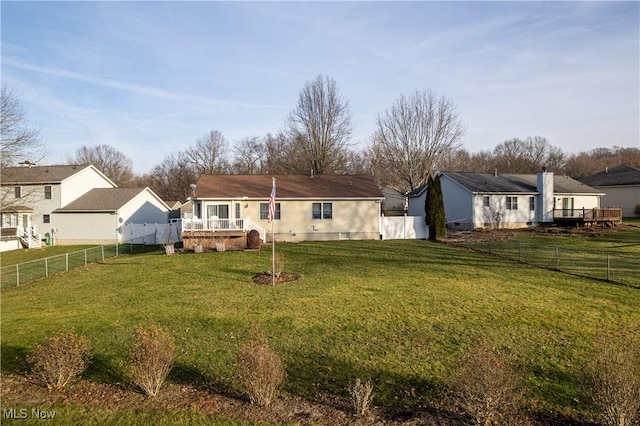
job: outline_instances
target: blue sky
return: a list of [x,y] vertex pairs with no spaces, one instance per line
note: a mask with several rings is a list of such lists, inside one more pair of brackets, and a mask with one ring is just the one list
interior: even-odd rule
[[640,147],[640,2],[154,2],[1,2],[1,81],[18,94],[31,122],[38,127],[50,151],[47,163],[60,163],[82,145],[110,144],[133,159],[136,173],[146,172],[172,152],[184,149],[210,130],[220,130],[232,145],[239,139],[280,131],[304,84],[322,73],[335,79],[343,96],[349,101],[355,124],[352,143],[364,148],[375,128],[375,119],[401,95],[427,89],[454,102],[467,131],[462,143],[468,151],[491,150],[506,139],[539,135],[570,154],[600,147]]

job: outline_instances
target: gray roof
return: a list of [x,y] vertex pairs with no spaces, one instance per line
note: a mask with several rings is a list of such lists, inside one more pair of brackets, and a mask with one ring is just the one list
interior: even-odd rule
[[94,188],[79,198],[70,203],[65,206],[54,211],[55,213],[62,212],[116,212],[136,196],[147,188]]
[[1,174],[1,180],[3,185],[28,184],[36,184],[59,183],[90,166],[88,165],[54,165],[50,166],[35,166],[7,167],[2,169]]
[[601,172],[585,177],[578,179],[581,182],[587,185],[594,186],[607,186],[630,185],[640,185],[640,169],[626,165],[619,165],[619,166],[611,168]]
[[[454,180],[472,192],[477,193],[529,193],[534,194],[539,192],[537,188],[537,174],[500,174],[496,175],[488,173],[450,172],[443,172],[442,174]],[[593,194],[600,194],[601,192],[576,180],[566,176],[554,175],[554,193],[559,194],[576,194],[580,193]]]
[[[473,193],[522,193],[535,194],[539,193],[537,186],[537,174],[500,174],[496,175],[488,173],[456,172],[442,172],[441,175],[444,175],[455,181]],[[554,193],[559,194],[601,194],[601,192],[576,180],[563,175],[563,176],[554,175]],[[426,183],[425,184],[406,195],[409,197],[417,197],[426,189]]]

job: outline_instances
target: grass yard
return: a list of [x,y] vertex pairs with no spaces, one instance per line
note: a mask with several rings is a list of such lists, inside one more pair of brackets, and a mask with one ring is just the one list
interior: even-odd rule
[[[159,252],[122,256],[31,283],[2,290],[2,372],[23,374],[27,368],[24,358],[34,344],[57,332],[73,330],[89,337],[94,348],[94,362],[84,376],[102,384],[126,382],[126,364],[136,325],[154,323],[163,326],[177,343],[177,361],[168,381],[175,384],[188,383],[228,394],[238,394],[241,390],[234,367],[235,353],[255,328],[260,328],[286,361],[288,374],[284,390],[289,395],[311,399],[336,398],[348,403],[347,385],[357,378],[371,378],[375,386],[375,406],[407,410],[436,406],[454,361],[481,339],[516,356],[518,370],[524,377],[530,409],[540,413],[557,413],[579,420],[589,413],[588,397],[581,388],[582,374],[597,332],[640,325],[640,290],[525,266],[487,255],[425,241],[405,240],[401,241],[352,241],[279,244],[276,249],[284,255],[285,271],[300,274],[300,280],[274,287],[252,284],[251,277],[270,268],[270,250],[164,256]],[[98,410],[62,406],[69,417],[94,420],[105,415]],[[107,424],[135,424],[134,420]],[[174,411],[168,416],[188,416]]]
[[8,251],[0,253],[0,260],[1,266],[8,266],[40,259],[61,255],[67,253],[77,252],[97,246],[95,245],[59,246],[44,246],[40,248]]

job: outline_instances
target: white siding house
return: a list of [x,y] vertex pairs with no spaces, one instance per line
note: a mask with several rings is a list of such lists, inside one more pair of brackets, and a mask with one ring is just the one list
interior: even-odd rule
[[583,183],[593,187],[605,193],[601,201],[601,206],[612,207],[621,207],[623,217],[632,217],[640,215],[636,210],[637,206],[640,206],[640,169],[625,165],[618,165],[620,166],[605,169],[604,171],[579,179]]
[[67,205],[52,212],[52,225],[55,230],[55,243],[60,244],[110,244],[126,240],[122,235],[123,225],[132,223],[139,224],[164,224],[168,223],[169,206],[163,201],[149,188],[96,188]]
[[[601,192],[566,176],[555,176],[550,172],[543,171],[537,174],[498,174],[455,172],[441,172],[440,178],[445,208],[447,227],[455,229],[473,229],[489,227],[516,228],[532,226],[556,221],[563,216],[567,218],[579,217],[580,212],[600,208]],[[426,195],[426,184],[408,195],[409,215],[424,215],[424,210]]]
[[116,186],[112,181],[92,165],[63,165],[37,166],[29,164],[21,167],[7,167],[2,169],[0,192],[0,198],[2,202],[0,213],[0,227],[2,227],[3,243],[1,249],[13,249],[23,247],[39,247],[41,239],[52,230],[51,215],[53,211],[66,205],[95,188],[112,188]]

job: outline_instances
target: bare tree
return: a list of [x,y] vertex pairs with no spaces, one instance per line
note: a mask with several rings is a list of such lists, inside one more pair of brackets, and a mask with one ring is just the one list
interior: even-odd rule
[[266,160],[266,148],[264,143],[257,137],[250,137],[242,140],[237,143],[234,149],[235,156],[232,167],[233,172],[239,174],[260,174],[264,172]]
[[0,167],[4,168],[17,165],[20,162],[29,161],[34,164],[40,161],[46,154],[45,146],[39,138],[39,130],[29,124],[25,111],[19,101],[18,96],[3,84],[1,91],[0,120],[0,134],[1,138],[0,153]]
[[536,173],[544,167],[551,171],[559,171],[563,166],[566,159],[561,149],[550,145],[546,138],[538,136],[521,139],[515,138],[503,142],[497,145],[494,149],[494,154],[496,167],[500,172],[513,173]]
[[196,144],[188,148],[185,152],[186,157],[193,165],[198,172],[202,174],[218,174],[228,172],[230,167],[227,158],[228,144],[222,133],[216,130],[213,130],[197,139]]
[[289,139],[295,158],[301,160],[295,165],[299,168],[298,172],[305,172],[312,170],[315,174],[332,173],[342,166],[340,163],[352,132],[352,117],[348,101],[341,96],[334,78],[319,75],[315,80],[307,82],[299,95],[297,106],[289,115],[285,128],[285,132]]
[[153,191],[165,201],[185,201],[192,195],[190,185],[195,184],[198,178],[198,172],[184,153],[180,152],[168,156],[158,165],[152,170],[150,177],[150,186]]
[[425,183],[430,175],[434,173],[438,159],[447,151],[459,148],[464,129],[454,105],[451,101],[445,98],[437,98],[431,91],[417,91],[409,96],[401,95],[389,109],[377,116],[377,129],[373,136],[368,155],[375,155],[374,174],[386,173],[388,181],[386,183],[402,191],[410,191]]
[[75,154],[66,158],[67,164],[92,164],[114,182],[117,186],[128,186],[132,181],[134,177],[132,160],[123,153],[109,145],[103,144],[95,146],[82,146],[76,150]]

